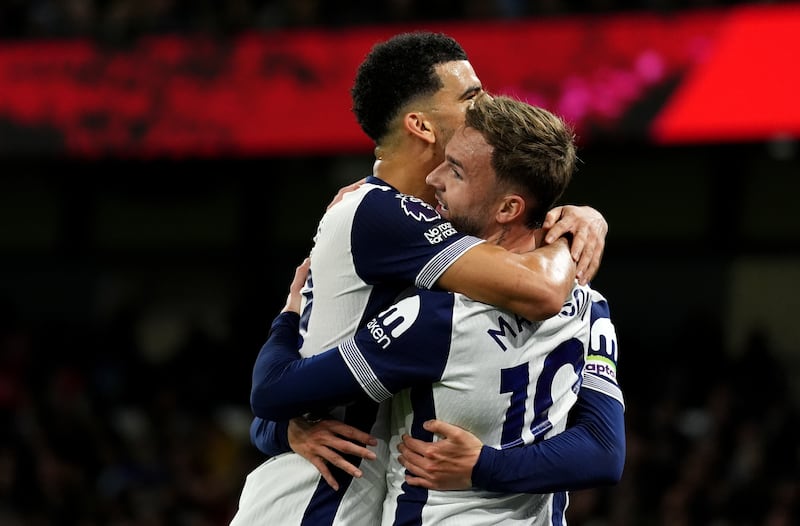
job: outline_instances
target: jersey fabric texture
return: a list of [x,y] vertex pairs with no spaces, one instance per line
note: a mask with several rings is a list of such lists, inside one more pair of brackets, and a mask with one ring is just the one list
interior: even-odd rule
[[[407,525],[563,524],[567,498],[564,492],[534,495],[522,492],[593,483],[586,475],[595,468],[583,458],[571,458],[570,452],[581,451],[585,442],[576,435],[579,425],[564,433],[568,414],[581,388],[602,399],[593,401],[594,408],[606,406],[616,434],[624,434],[621,413],[624,401],[616,380],[617,340],[605,299],[591,288],[576,286],[560,314],[543,322],[534,323],[456,294],[415,290],[371,320],[357,334],[330,351],[301,361],[296,350],[297,329],[288,313],[273,324],[274,331],[258,358],[255,371],[264,382],[254,382],[253,401],[258,410],[275,418],[312,407],[332,395],[351,400],[364,392],[377,403],[392,398],[392,452],[404,432],[428,441],[434,438],[421,427],[424,421],[435,417],[462,426],[477,435],[491,451],[532,454],[531,459],[550,467],[549,471],[526,461],[513,464],[514,455],[491,455],[483,461],[510,474],[499,478],[504,494],[476,489],[468,491],[429,491],[404,484],[405,471],[392,454],[388,473],[389,485],[383,508],[383,524]],[[298,387],[297,378],[312,378],[311,387]],[[532,484],[530,474],[535,470],[539,479]]]
[[[450,265],[468,250],[483,241],[478,238],[457,233],[433,208],[417,198],[402,194],[376,177],[370,177],[359,188],[344,195],[341,201],[327,211],[319,223],[312,250],[310,271],[303,293],[301,328],[301,353],[305,356],[335,346],[354,334],[360,325],[389,303],[408,285],[430,289]],[[289,525],[358,525],[373,526],[380,522],[381,503],[385,494],[385,463],[388,457],[387,442],[388,407],[383,407],[366,397],[346,407],[320,407],[346,423],[371,433],[380,440],[374,449],[380,460],[363,464],[364,477],[353,479],[340,470],[333,468],[341,488],[338,493],[331,490],[312,465],[295,453],[285,453],[272,457],[248,475],[240,497],[239,508],[232,522],[233,526],[274,524]],[[254,421],[254,430],[268,424],[262,421]],[[359,459],[349,458],[357,465]]]
[[[490,448],[505,450],[533,444],[563,432],[567,425],[567,418],[581,387],[595,389],[622,402],[622,395],[616,383],[616,337],[604,297],[587,287],[576,287],[559,315],[537,324],[459,295],[452,295],[452,306],[441,299],[443,294],[423,293],[397,304],[397,311],[386,311],[373,322],[396,336],[397,343],[384,342],[385,348],[379,351],[365,334],[351,345],[345,343],[339,347],[353,373],[358,370],[361,387],[379,401],[402,386],[413,385],[393,397],[390,450],[394,451],[404,432],[418,439],[433,440],[434,436],[421,427],[426,420],[436,418],[468,429]],[[567,493],[495,493],[476,488],[466,491],[430,491],[405,484],[405,470],[394,455],[390,456],[388,494],[384,503],[383,524],[406,525],[487,525],[494,524],[563,525]],[[414,319],[424,320],[418,333],[412,329]],[[400,384],[400,375],[413,377]],[[400,337],[406,339],[399,352]]]

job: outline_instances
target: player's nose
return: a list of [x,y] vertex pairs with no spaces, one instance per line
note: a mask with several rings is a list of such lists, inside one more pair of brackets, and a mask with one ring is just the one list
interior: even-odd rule
[[441,188],[441,178],[440,174],[446,163],[447,162],[443,162],[426,176],[426,183],[431,186],[435,188]]

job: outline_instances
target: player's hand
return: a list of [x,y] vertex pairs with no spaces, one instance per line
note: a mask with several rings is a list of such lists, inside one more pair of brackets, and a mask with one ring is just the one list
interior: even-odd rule
[[366,180],[366,178],[365,178],[344,187],[339,190],[333,200],[329,204],[326,209],[327,210],[339,202],[342,198],[344,194],[354,190],[361,186]]
[[359,444],[377,445],[377,441],[374,437],[353,427],[336,420],[328,419],[313,423],[303,418],[295,418],[290,421],[288,428],[288,436],[289,444],[293,451],[300,455],[316,467],[324,479],[333,489],[338,491],[339,485],[330,470],[328,463],[332,464],[354,477],[359,478],[363,475],[362,471],[344,458],[343,454],[352,455],[368,460],[373,460],[377,457],[374,452]]
[[468,489],[472,487],[472,471],[477,462],[483,445],[481,441],[471,433],[457,426],[437,420],[430,420],[423,424],[424,429],[441,436],[437,442],[426,442],[403,434],[402,441],[397,448],[400,453],[399,461],[409,472],[405,479],[407,483],[429,489],[444,490],[453,490]]
[[548,230],[544,243],[551,243],[568,232],[572,234],[573,238],[570,244],[570,251],[573,259],[577,265],[576,277],[580,283],[585,285],[595,276],[599,268],[604,249],[606,236],[608,231],[608,224],[603,216],[596,210],[588,206],[565,205],[560,207],[553,208],[546,216],[543,227]]
[[310,265],[310,258],[305,258],[303,262],[296,268],[293,280],[290,285],[289,292],[285,305],[281,312],[292,312],[299,313],[302,297],[300,293],[306,281]]

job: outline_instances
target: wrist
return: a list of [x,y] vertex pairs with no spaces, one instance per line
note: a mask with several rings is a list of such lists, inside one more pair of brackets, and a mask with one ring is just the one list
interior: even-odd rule
[[474,487],[486,489],[486,485],[491,477],[491,467],[493,463],[493,454],[495,450],[485,445],[482,447],[477,460],[472,470],[471,477],[471,482]]
[[329,417],[325,414],[316,412],[308,412],[304,414],[303,413],[302,417],[306,422],[312,425],[316,424]]

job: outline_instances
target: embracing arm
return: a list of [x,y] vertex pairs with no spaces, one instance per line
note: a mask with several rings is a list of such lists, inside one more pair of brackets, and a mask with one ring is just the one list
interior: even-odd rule
[[406,477],[408,483],[431,489],[465,489],[476,487],[491,491],[537,493],[575,490],[616,483],[620,480],[625,458],[624,408],[620,402],[612,397],[583,387],[573,411],[574,422],[564,432],[535,444],[503,450],[498,450],[485,446],[472,434],[461,428],[436,420],[425,423],[425,428],[441,436],[440,440],[432,443],[414,439],[406,435],[399,447],[401,464],[414,474]]
[[[287,419],[309,412],[325,414],[330,408],[367,398],[379,404],[401,390],[420,383],[430,383],[439,379],[447,362],[454,295],[440,292],[421,291],[405,297],[386,310],[391,313],[416,311],[402,331],[394,331],[392,325],[397,322],[396,316],[389,314],[374,318],[352,338],[335,347],[303,359],[297,351],[297,329],[300,315],[293,312],[282,312],[273,323],[269,338],[261,350],[254,366],[251,394],[251,408],[256,416],[269,420]],[[385,351],[390,343],[392,352]]]
[[473,470],[473,484],[491,491],[538,493],[582,489],[619,482],[623,469],[626,449],[623,408],[619,401],[596,391],[583,389],[574,409],[574,423],[560,434],[531,446],[506,450],[499,450],[483,447],[478,461]]
[[[296,328],[299,320],[300,300],[300,289],[307,276],[310,261],[307,257],[296,269],[295,273],[286,302],[281,314],[273,322],[268,340],[272,338],[274,332],[278,328],[275,337],[285,345],[284,351],[288,360],[299,356],[297,350],[298,334]],[[267,455],[274,456],[291,451],[288,429],[290,425],[290,420],[272,421],[255,416],[251,423],[250,430],[250,436],[251,442],[258,450]],[[261,371],[257,376],[254,369],[251,393],[251,407],[252,405],[252,394],[256,388],[256,383],[261,381],[263,373]],[[255,365],[259,368],[259,360],[264,352],[263,346]]]
[[[475,300],[494,305],[521,315],[530,320],[543,320],[559,312],[577,277],[582,284],[587,283],[597,272],[603,252],[608,226],[602,215],[592,207],[567,205],[555,208],[548,213],[544,224],[549,230],[545,238],[548,244],[524,254],[513,254],[497,246],[486,244],[475,246],[465,253],[448,268],[438,280],[437,285],[443,289],[462,293]],[[568,244],[565,234],[570,234],[573,240]]]
[[459,292],[475,300],[494,305],[516,313],[530,320],[543,320],[558,313],[574,284],[575,274],[575,265],[570,255],[567,241],[562,238],[554,243],[523,254],[512,253],[498,246],[485,243],[476,246],[467,251],[442,274],[437,283],[439,287],[454,292]]
[[284,420],[312,411],[327,412],[327,408],[351,401],[363,394],[363,390],[350,372],[336,348],[308,358],[301,358],[297,351],[297,340],[299,316],[296,312],[283,312],[273,322],[269,337],[259,354],[254,367],[250,402],[253,414],[266,420]]
[[[376,454],[363,445],[376,445],[376,440],[367,433],[334,419],[311,422],[300,416],[305,412],[328,406],[327,389],[339,390],[338,395],[352,399],[363,392],[345,367],[339,369],[338,381],[333,381],[333,369],[325,358],[341,363],[338,351],[327,352],[323,359],[313,360],[319,367],[309,367],[310,375],[306,376],[300,364],[309,364],[302,360],[296,350],[298,314],[284,311],[274,322],[270,337],[260,352],[254,371],[251,404],[255,416],[250,429],[251,442],[262,452],[271,456],[294,451],[314,465],[333,490],[338,490],[339,485],[331,470],[331,466],[336,466],[352,476],[361,478],[362,472],[346,455],[373,460]],[[313,379],[308,383],[301,382],[294,374]],[[311,386],[323,388],[316,392]]]
[[623,396],[616,379],[617,341],[607,302],[599,294],[592,292],[594,298],[587,312],[591,329],[582,384],[566,430],[545,440],[519,447],[498,450],[483,446],[479,439],[464,429],[436,420],[426,422],[425,429],[442,437],[433,443],[403,436],[403,444],[399,446],[401,463],[414,475],[406,478],[410,484],[432,489],[466,489],[475,486],[492,491],[536,493],[575,490],[619,481],[625,457],[625,440]]
[[288,428],[289,422],[286,420],[278,422],[265,420],[259,417],[254,417],[250,426],[250,439],[252,444],[261,452],[269,456],[274,456],[291,451],[288,439]]
[[[376,445],[376,440],[372,436],[356,428],[333,419],[311,422],[302,417],[272,421],[256,416],[250,426],[250,441],[263,453],[272,456],[294,451],[314,465],[331,487],[338,491],[338,483],[331,471],[331,466],[336,466],[355,477],[361,477],[361,470],[342,455],[349,455],[366,459],[375,459],[375,453],[362,445]],[[253,375],[253,388],[251,396],[264,386],[262,382],[268,380],[263,375],[269,371],[269,365],[264,363],[267,358],[263,356],[271,342],[282,361],[288,363],[300,358],[297,348],[297,318],[300,306],[300,290],[308,272],[309,262],[307,258],[296,270],[282,314],[273,323],[268,341],[262,349],[256,364],[259,373]]]
[[[266,343],[262,346],[255,363],[252,375],[250,403],[254,416],[269,421],[287,420],[314,411],[323,414],[338,403],[351,401],[364,393],[335,348],[303,360],[299,353],[300,291],[308,273],[310,261],[307,257],[296,269],[284,307],[279,315],[273,320]],[[287,444],[283,441],[285,424],[281,424],[278,429],[274,423],[254,421],[251,427],[251,438],[258,448],[257,438],[266,449],[280,452]]]
[[549,244],[566,234],[571,234],[570,251],[573,259],[577,265],[577,271],[576,275],[580,283],[584,285],[591,281],[598,271],[604,250],[606,236],[608,231],[608,224],[600,212],[589,206],[564,205],[552,209],[546,216],[543,227],[547,232],[545,239],[545,243]]
[[[296,271],[286,306],[272,324],[267,341],[260,350],[253,369],[250,401],[253,414],[266,420],[282,420],[309,413],[326,414],[330,408],[368,397],[375,402],[382,402],[401,390],[414,384],[439,380],[447,360],[454,295],[438,292],[416,291],[405,296],[384,312],[414,309],[417,313],[401,331],[395,331],[388,326],[396,321],[394,316],[377,316],[354,336],[335,347],[305,358],[298,353],[299,291],[309,264],[307,259]],[[385,347],[391,343],[393,352],[387,353]]]

